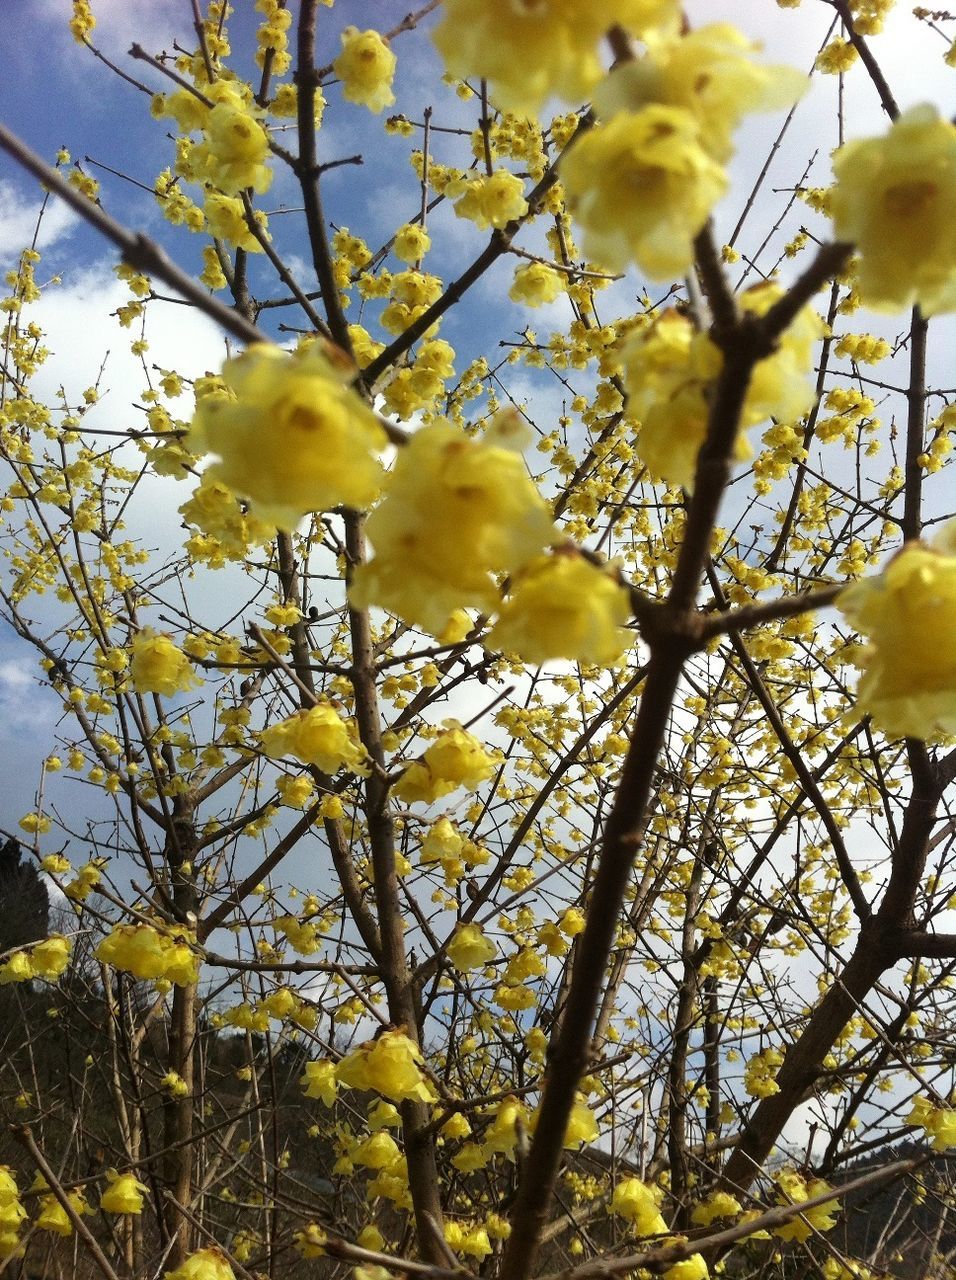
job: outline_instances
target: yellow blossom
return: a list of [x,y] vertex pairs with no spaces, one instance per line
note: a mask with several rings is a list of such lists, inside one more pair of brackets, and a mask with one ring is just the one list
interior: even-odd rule
[[309,1061],[305,1065],[305,1073],[301,1076],[299,1081],[306,1097],[322,1100],[325,1106],[330,1107],[334,1104],[337,1090],[337,1083],[334,1063],[329,1060]]
[[485,78],[490,82],[493,97],[501,108],[525,114],[535,114],[553,93],[573,102],[585,99],[602,74],[599,44],[607,29],[618,24],[638,37],[657,27],[676,30],[680,11],[676,0],[604,0],[599,4],[581,4],[579,0],[544,0],[538,3],[516,3],[512,0],[444,0],[444,18],[432,35],[450,74],[460,79]]
[[894,122],[886,136],[849,141],[835,153],[832,165],[837,184],[832,193],[832,215],[837,238],[854,243],[860,255],[854,290],[864,304],[875,309],[895,311],[917,302],[926,315],[956,309],[956,126],[940,118],[935,108],[924,105],[911,108]]
[[915,1100],[911,1111],[907,1118],[907,1123],[921,1126],[932,1140],[934,1150],[942,1152],[956,1147],[956,1109],[934,1106],[928,1099],[920,1097]]
[[487,1152],[496,1152],[504,1154],[510,1159],[514,1159],[515,1151],[520,1135],[527,1123],[527,1109],[515,1096],[510,1095],[497,1103],[493,1117],[493,1121],[486,1131],[484,1137],[484,1147]]
[[30,962],[34,975],[51,981],[61,976],[65,971],[69,962],[71,946],[70,940],[60,934],[54,934],[32,946],[30,950]]
[[[834,1220],[839,1211],[839,1201],[829,1199],[773,1230],[772,1234],[785,1241],[805,1242],[814,1231],[823,1232],[830,1230],[835,1225]],[[830,1190],[829,1184],[819,1179],[808,1180],[794,1170],[783,1170],[774,1178],[779,1189],[777,1204],[800,1204]]]
[[695,1253],[688,1258],[673,1265],[664,1271],[664,1280],[708,1280],[709,1272],[707,1264],[702,1255]]
[[325,1256],[325,1247],[327,1243],[327,1237],[324,1231],[315,1223],[309,1223],[301,1230],[296,1232],[294,1236],[295,1247],[303,1258],[312,1259]]
[[421,1070],[422,1056],[418,1046],[401,1031],[386,1031],[373,1042],[362,1046],[342,1059],[334,1070],[338,1081],[350,1087],[373,1090],[396,1102],[408,1099],[429,1102],[436,1100],[434,1094]]
[[888,734],[926,739],[956,732],[956,544],[950,553],[944,537],[935,546],[918,543],[906,544],[878,576],[857,581],[840,594],[838,605],[850,623],[870,641],[862,655],[862,673],[856,693],[861,711],[871,713],[878,726]]
[[164,1273],[164,1280],[235,1280],[234,1272],[223,1254],[217,1248],[205,1248],[189,1255],[179,1268]]
[[204,141],[193,149],[192,158],[196,172],[226,195],[235,196],[244,189],[250,188],[261,194],[268,190],[272,182],[272,171],[266,162],[269,154],[268,134],[253,113],[237,93],[233,92],[208,111],[203,120]]
[[729,23],[715,23],[693,30],[677,38],[650,37],[646,56],[621,63],[605,80],[594,95],[594,107],[601,118],[608,118],[621,110],[633,111],[652,102],[688,110],[698,122],[701,146],[716,160],[724,164],[733,154],[732,135],[745,114],[790,107],[808,87],[807,77],[789,66],[762,67],[749,56],[759,48]]
[[487,646],[515,654],[525,662],[538,664],[554,658],[562,658],[608,666],[618,658],[631,639],[624,627],[630,616],[628,593],[611,572],[593,564],[574,551],[559,550],[552,555],[539,557],[516,575],[497,622],[488,637]]
[[545,263],[530,262],[517,268],[508,296],[514,301],[535,308],[545,303],[551,303],[565,290],[566,280],[562,274]]
[[181,986],[189,985],[198,979],[199,957],[183,940],[158,931],[150,925],[136,924],[114,927],[111,933],[97,946],[95,954],[99,960],[116,968],[130,972],[138,979],[165,980]]
[[393,249],[397,258],[411,266],[415,266],[424,257],[431,245],[431,239],[424,227],[419,224],[406,223],[396,231]]
[[621,1179],[615,1186],[611,1204],[612,1212],[626,1219],[631,1223],[634,1234],[641,1237],[666,1233],[667,1227],[659,1208],[661,1197],[659,1188],[649,1186],[636,1177]]
[[696,1225],[709,1226],[717,1219],[735,1216],[741,1212],[742,1206],[735,1196],[730,1193],[718,1191],[712,1194],[708,1199],[695,1207],[691,1216],[691,1221]]
[[619,271],[633,262],[653,280],[668,280],[685,273],[694,258],[693,241],[729,184],[723,169],[702,148],[696,118],[684,108],[652,104],[635,111],[623,111],[598,124],[576,142],[565,157],[562,172],[569,208],[582,228],[584,250],[590,259]]
[[[53,1195],[49,1194],[41,1197],[39,1211],[35,1224],[37,1228],[65,1237],[73,1235],[73,1224],[66,1210]],[[72,1208],[76,1214],[89,1213],[89,1207],[80,1192],[70,1192],[67,1197]]]
[[350,25],[341,34],[342,51],[334,61],[333,70],[343,83],[343,95],[346,100],[368,106],[371,111],[378,113],[395,101],[392,85],[397,59],[381,35],[375,30],[361,31]]
[[493,761],[477,738],[453,721],[445,721],[446,728],[426,750],[423,757],[408,766],[393,787],[393,795],[407,803],[421,802],[430,803],[462,786],[472,792],[493,773]]
[[455,968],[461,972],[466,972],[483,966],[490,962],[497,954],[496,946],[484,935],[479,925],[466,924],[458,926],[447,948],[447,953]]
[[400,1155],[399,1147],[388,1133],[380,1130],[371,1134],[351,1151],[351,1159],[358,1165],[377,1170],[389,1168]]
[[253,502],[256,514],[282,528],[292,528],[305,513],[342,505],[366,507],[378,493],[382,467],[377,456],[387,439],[375,416],[348,383],[353,371],[350,363],[338,349],[315,340],[302,345],[292,355],[268,344],[257,344],[224,364],[222,375],[225,390],[213,390],[198,400],[189,440],[191,448],[217,454],[220,460],[210,470],[212,477]]
[[[209,233],[214,237],[226,241],[230,246],[254,253],[260,253],[264,251],[258,239],[252,233],[247,222],[244,208],[241,199],[210,190],[205,195],[203,206]],[[256,220],[264,232],[266,225],[266,214],[256,212]]]
[[168,635],[158,633],[150,628],[144,628],[133,637],[130,648],[131,655],[129,671],[130,679],[137,692],[172,696],[177,692],[185,692],[202,682],[186,655],[173,642]]
[[343,767],[357,773],[364,770],[367,758],[364,748],[356,739],[354,727],[343,721],[334,707],[327,703],[319,703],[263,730],[259,735],[263,751],[272,758],[291,756],[307,764],[315,766],[331,775]]
[[454,207],[456,215],[474,222],[479,229],[503,228],[511,221],[519,219],[528,211],[528,204],[523,194],[523,184],[520,178],[506,170],[498,170],[490,175],[469,176],[450,185],[447,192],[455,201]]
[[528,476],[520,456],[511,450],[470,438],[440,420],[419,429],[400,450],[383,499],[369,517],[367,529],[376,557],[356,570],[350,595],[357,606],[376,604],[393,611],[406,620],[439,635],[455,608],[493,605],[496,595],[492,574],[512,572],[555,537],[549,509]]
[[115,1170],[110,1170],[107,1174],[108,1185],[101,1195],[99,1208],[107,1213],[136,1215],[142,1212],[144,1202],[143,1197],[147,1190],[146,1186],[136,1178],[132,1171],[120,1174]]

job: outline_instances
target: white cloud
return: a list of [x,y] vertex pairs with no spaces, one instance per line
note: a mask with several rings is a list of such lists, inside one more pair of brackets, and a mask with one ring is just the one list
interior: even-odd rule
[[33,245],[36,236],[36,249],[44,250],[70,235],[79,221],[78,215],[60,200],[50,197],[38,226],[37,221],[42,204],[42,194],[38,189],[25,193],[13,182],[0,179],[0,253],[8,262],[23,248]]

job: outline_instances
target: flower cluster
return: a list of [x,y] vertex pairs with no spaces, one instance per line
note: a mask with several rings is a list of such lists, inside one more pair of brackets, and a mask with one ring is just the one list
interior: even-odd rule
[[19,1233],[21,1225],[27,1218],[27,1213],[20,1200],[18,1187],[12,1171],[6,1166],[0,1164],[0,1259],[6,1259],[16,1253],[20,1246]]
[[149,628],[144,628],[133,637],[130,647],[129,678],[137,693],[154,693],[169,697],[178,692],[186,692],[202,682],[185,653],[175,645],[168,635],[159,633]]
[[71,946],[70,940],[60,934],[54,934],[28,948],[14,951],[0,965],[0,986],[39,978],[53,982],[62,975],[69,962]]
[[523,194],[523,184],[520,178],[506,170],[499,170],[488,176],[481,175],[464,177],[448,186],[447,194],[453,198],[456,216],[473,221],[479,229],[503,228],[511,221],[519,219],[528,211],[528,204]]
[[[823,1232],[833,1229],[835,1218],[839,1211],[839,1201],[829,1200],[807,1210],[774,1230],[773,1234],[783,1241],[805,1242],[814,1231]],[[808,1179],[794,1170],[784,1170],[774,1178],[779,1189],[777,1204],[799,1204],[823,1194],[831,1189],[828,1183],[820,1179]]]
[[364,105],[376,113],[395,102],[392,85],[396,64],[395,55],[376,30],[361,31],[350,25],[341,34],[342,49],[333,65],[334,72],[342,81],[343,95],[347,101]]
[[879,727],[891,735],[926,739],[956,733],[956,649],[941,640],[956,633],[956,526],[949,525],[933,545],[907,543],[878,576],[857,581],[840,594],[838,606],[850,623],[869,640],[861,656],[862,674],[856,691],[860,710],[871,714]]
[[660,1189],[649,1185],[634,1176],[620,1180],[615,1186],[611,1203],[612,1212],[624,1218],[630,1223],[634,1235],[643,1237],[661,1234],[667,1232],[667,1225],[660,1211],[662,1195]]
[[382,467],[377,455],[386,445],[386,437],[374,414],[348,384],[354,369],[338,349],[315,340],[303,344],[292,354],[266,344],[255,345],[224,364],[221,388],[213,386],[198,401],[189,439],[190,448],[219,456],[210,473],[252,503],[258,516],[283,528],[293,528],[304,514],[341,505],[364,507],[378,495]]
[[407,803],[429,803],[461,787],[473,791],[493,774],[494,763],[479,740],[454,721],[446,721],[444,730],[426,750],[422,758],[409,764],[393,786],[393,795]]
[[352,1088],[375,1091],[395,1102],[414,1100],[427,1103],[435,1101],[436,1097],[422,1070],[422,1054],[417,1045],[401,1030],[383,1032],[376,1040],[360,1047],[341,1059],[335,1067],[335,1077],[338,1082]]
[[464,924],[457,927],[454,934],[447,947],[447,955],[458,972],[465,972],[482,967],[494,959],[497,953],[496,947],[484,934],[480,926],[473,924]]
[[164,1280],[235,1280],[234,1271],[221,1251],[215,1248],[206,1248],[190,1254],[180,1266],[164,1273]]
[[934,1150],[942,1152],[956,1147],[956,1112],[953,1108],[935,1106],[927,1098],[921,1097],[915,1099],[910,1113],[907,1118],[907,1123],[920,1126],[932,1140]]
[[357,740],[355,726],[344,722],[334,707],[327,703],[319,703],[263,730],[259,736],[263,751],[271,758],[293,757],[306,764],[313,765],[328,774],[334,774],[342,767],[355,772],[363,772],[367,761],[365,750]]
[[138,979],[159,981],[187,987],[198,980],[200,962],[199,955],[190,944],[191,940],[184,930],[164,932],[148,924],[116,925],[111,932],[96,948],[95,956],[104,963],[128,972]]

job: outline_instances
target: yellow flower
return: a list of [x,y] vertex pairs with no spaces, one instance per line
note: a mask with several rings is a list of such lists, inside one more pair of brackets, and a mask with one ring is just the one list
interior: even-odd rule
[[491,574],[511,572],[540,551],[556,535],[547,506],[530,479],[519,455],[511,450],[470,438],[442,420],[421,428],[399,452],[382,501],[369,517],[367,529],[376,557],[356,570],[350,594],[355,605],[377,604],[438,635],[455,609],[468,606],[491,607],[497,595]]
[[907,1119],[907,1123],[921,1126],[932,1140],[933,1148],[937,1151],[945,1151],[956,1147],[956,1110],[946,1107],[936,1107],[927,1098],[917,1098]]
[[652,103],[685,109],[693,115],[699,127],[701,145],[712,158],[724,164],[733,154],[732,135],[746,113],[790,107],[808,87],[807,77],[793,68],[782,66],[762,67],[748,56],[759,48],[729,23],[716,23],[694,30],[678,38],[649,38],[647,56],[620,64],[599,87],[594,96],[594,106],[600,118],[608,118],[620,111],[633,111]]
[[20,950],[12,953],[0,966],[0,986],[32,980],[35,975],[29,954],[25,951]]
[[321,1100],[325,1106],[330,1107],[336,1102],[337,1084],[334,1064],[329,1060],[309,1061],[305,1065],[305,1073],[301,1076],[299,1081],[306,1097]]
[[179,1268],[164,1273],[164,1280],[235,1280],[234,1272],[221,1251],[215,1248],[207,1248],[191,1254]]
[[316,1223],[309,1223],[301,1230],[296,1232],[294,1236],[295,1247],[302,1257],[309,1259],[325,1256],[325,1246],[327,1242],[327,1236]]
[[490,1153],[501,1153],[513,1160],[520,1134],[527,1125],[527,1108],[513,1095],[509,1095],[498,1103],[495,1109],[492,1123],[484,1134],[484,1150]]
[[693,1254],[688,1258],[673,1265],[664,1272],[664,1280],[708,1280],[709,1272],[707,1264],[701,1254]]
[[64,973],[69,962],[71,946],[70,940],[57,933],[32,946],[30,953],[30,963],[35,975],[53,981]]
[[307,764],[313,765],[331,775],[343,767],[355,772],[363,771],[367,761],[365,750],[355,739],[355,734],[330,704],[320,703],[262,731],[259,736],[263,751],[272,758],[291,756]]
[[271,187],[273,173],[266,162],[269,154],[269,140],[265,130],[237,93],[234,92],[207,112],[203,120],[204,140],[192,150],[192,159],[197,177],[201,176],[228,196],[237,196],[242,189],[251,188],[261,195]]
[[564,158],[562,172],[569,208],[583,230],[583,249],[589,258],[617,271],[633,262],[652,279],[665,281],[684,274],[693,261],[693,241],[729,184],[723,169],[703,150],[696,118],[686,109],[653,104],[634,112],[624,111],[597,125],[577,141]]
[[599,1138],[600,1132],[596,1119],[583,1097],[579,1095],[575,1100],[568,1122],[564,1142],[564,1149],[576,1149],[586,1143],[593,1143]]
[[105,1212],[117,1214],[137,1215],[141,1213],[143,1208],[143,1197],[147,1190],[146,1186],[136,1178],[132,1172],[120,1174],[115,1170],[110,1170],[107,1174],[108,1187],[103,1192],[100,1199],[100,1208]]
[[380,34],[374,30],[361,31],[350,25],[341,34],[342,51],[333,63],[333,70],[343,83],[343,95],[346,100],[367,106],[376,113],[395,102],[392,85],[396,64],[396,57]]
[[379,1170],[388,1168],[401,1154],[398,1145],[386,1131],[382,1130],[371,1134],[351,1152],[351,1158],[355,1163],[371,1169]]
[[504,228],[510,221],[520,219],[528,210],[528,204],[523,194],[523,183],[520,178],[506,170],[498,170],[490,175],[469,176],[450,185],[446,193],[455,199],[454,207],[456,215],[474,222],[479,229]]
[[148,924],[115,926],[95,950],[96,957],[104,963],[131,973],[138,979],[164,980],[182,986],[190,985],[198,979],[200,958],[183,939],[162,933]]
[[691,1216],[691,1221],[696,1225],[710,1226],[716,1219],[735,1216],[741,1212],[742,1206],[735,1196],[730,1193],[717,1191],[713,1193],[708,1199],[695,1207]]
[[292,355],[268,344],[258,344],[225,363],[222,375],[226,390],[213,390],[199,399],[190,434],[190,448],[218,454],[220,460],[206,473],[254,503],[255,515],[291,530],[305,513],[342,505],[364,507],[377,496],[382,468],[376,455],[386,445],[386,437],[372,411],[348,385],[353,367],[338,349],[315,340],[301,346]]
[[[37,1228],[65,1237],[73,1235],[73,1225],[65,1209],[54,1196],[52,1194],[42,1196],[40,1202],[40,1210],[35,1222]],[[69,1203],[77,1214],[88,1213],[89,1208],[80,1192],[70,1192],[68,1196]]]
[[[835,1216],[839,1213],[839,1201],[831,1200],[822,1203],[773,1230],[772,1234],[785,1241],[805,1242],[814,1231],[823,1232],[833,1229]],[[778,1204],[800,1204],[832,1189],[825,1181],[817,1179],[808,1180],[794,1170],[784,1170],[776,1176],[775,1180],[780,1190],[776,1200]]]
[[612,1212],[626,1219],[631,1223],[634,1234],[641,1237],[666,1233],[667,1227],[659,1208],[661,1195],[659,1190],[646,1184],[636,1177],[630,1177],[622,1180],[616,1184],[613,1194],[611,1206]]
[[555,657],[608,666],[618,658],[631,639],[624,627],[630,616],[628,592],[611,573],[595,565],[576,552],[560,550],[553,555],[538,557],[516,576],[507,599],[501,607],[499,620],[489,635],[486,645],[518,655],[524,662],[539,664]]
[[186,655],[172,641],[168,635],[158,633],[150,628],[145,628],[132,637],[129,675],[134,688],[140,693],[154,693],[172,697],[177,692],[185,692],[202,682]]
[[11,1257],[20,1248],[19,1233],[20,1226],[27,1219],[27,1213],[19,1199],[19,1193],[15,1177],[7,1166],[0,1165],[0,1259]]
[[[250,230],[246,220],[244,207],[240,199],[210,190],[205,195],[203,207],[209,232],[212,236],[246,252],[259,253],[263,252],[262,246]],[[264,213],[256,213],[256,219],[265,231],[266,218]]]
[[495,958],[497,951],[496,947],[483,933],[479,925],[466,924],[458,926],[447,948],[447,953],[453,965],[462,973],[485,965]]
[[407,767],[393,787],[393,795],[407,803],[421,802],[428,803],[461,787],[473,791],[493,774],[494,764],[477,738],[452,721],[445,721],[446,728],[426,750],[422,759],[414,762]]
[[837,238],[854,243],[860,254],[855,290],[864,304],[878,310],[897,310],[917,302],[926,314],[956,309],[956,128],[928,105],[911,108],[892,124],[887,136],[850,141],[836,152],[832,161],[836,184],[832,194],[832,215]]
[[413,267],[424,257],[431,245],[431,239],[424,227],[418,224],[412,224],[406,223],[397,230],[392,250],[398,259]]
[[553,302],[565,289],[566,279],[561,273],[544,263],[531,262],[517,268],[509,293],[509,298],[516,302],[535,308],[545,303]]
[[436,1097],[421,1070],[422,1056],[416,1044],[400,1031],[386,1031],[373,1042],[362,1046],[342,1059],[334,1070],[338,1081],[350,1087],[373,1090],[396,1102],[409,1099],[427,1102],[434,1102]]
[[507,110],[534,115],[552,93],[574,102],[585,99],[603,72],[598,46],[607,29],[618,24],[639,37],[658,26],[676,30],[680,11],[676,0],[604,0],[599,4],[584,4],[576,0],[444,0],[444,18],[432,35],[450,74],[461,79],[488,79],[496,104]]
[[837,604],[852,626],[870,639],[862,658],[862,673],[857,690],[859,709],[872,715],[877,725],[890,735],[928,739],[956,732],[956,554],[947,554],[942,538],[936,546],[908,543],[878,576],[854,583],[841,594]]

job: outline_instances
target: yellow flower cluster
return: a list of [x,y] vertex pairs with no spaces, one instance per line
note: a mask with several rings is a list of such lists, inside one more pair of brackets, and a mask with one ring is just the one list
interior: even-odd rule
[[325,1106],[330,1107],[334,1104],[337,1094],[337,1082],[335,1064],[328,1060],[308,1061],[305,1066],[305,1072],[300,1078],[300,1084],[306,1097],[321,1100]]
[[184,931],[164,932],[146,924],[116,925],[111,932],[96,948],[95,955],[101,962],[131,973],[137,979],[160,981],[182,986],[191,985],[199,979],[200,956],[190,947],[190,940]]
[[555,533],[547,506],[527,474],[519,454],[466,436],[446,422],[438,421],[419,429],[398,455],[383,500],[368,518],[367,531],[375,552],[375,558],[355,571],[350,597],[358,607],[374,603],[438,635],[455,609],[470,606],[493,608],[497,595],[492,574],[513,572],[553,540]]
[[436,27],[433,37],[451,75],[461,79],[488,79],[496,103],[506,110],[534,115],[552,93],[572,102],[585,99],[602,74],[599,44],[606,31],[617,24],[638,37],[656,28],[676,29],[680,17],[677,0],[602,0],[602,4],[582,4],[577,0],[540,0],[536,3],[516,3],[512,0],[445,0],[443,21]]
[[221,1251],[215,1248],[206,1248],[190,1254],[178,1268],[164,1273],[164,1280],[235,1280],[235,1276],[232,1268]]
[[20,1227],[27,1217],[26,1211],[20,1200],[18,1187],[12,1171],[6,1166],[0,1164],[0,1259],[10,1258],[20,1247],[19,1233]]
[[956,1109],[934,1106],[926,1097],[916,1098],[906,1123],[921,1126],[932,1140],[933,1148],[937,1151],[946,1151],[956,1147]]
[[376,1040],[362,1046],[342,1059],[335,1067],[335,1076],[338,1082],[352,1088],[375,1091],[395,1102],[414,1100],[429,1103],[437,1099],[421,1068],[423,1060],[420,1049],[403,1031],[385,1031]]
[[203,141],[188,147],[188,176],[191,181],[210,183],[227,196],[237,196],[242,190],[250,188],[261,194],[271,187],[273,175],[268,163],[269,140],[249,93],[244,94],[238,84],[225,78],[204,86],[204,96],[212,102],[211,106],[184,88],[166,97],[159,95],[153,101],[153,115],[173,118],[184,132],[203,131]]
[[744,1086],[749,1096],[757,1098],[767,1098],[780,1092],[776,1079],[776,1074],[784,1059],[783,1052],[774,1048],[768,1048],[751,1056],[746,1065],[744,1075]]
[[[835,1218],[839,1211],[839,1201],[831,1200],[822,1203],[774,1229],[773,1234],[783,1241],[805,1242],[814,1231],[823,1232],[833,1229]],[[820,1179],[808,1179],[794,1170],[784,1170],[776,1176],[775,1180],[779,1189],[777,1204],[800,1204],[807,1200],[823,1194],[831,1189],[828,1183]]]
[[101,1194],[100,1207],[104,1212],[127,1215],[139,1215],[143,1208],[143,1197],[148,1188],[130,1172],[120,1174],[114,1169],[107,1172],[107,1187]]
[[[38,1213],[34,1223],[35,1227],[63,1237],[70,1237],[73,1233],[73,1224],[70,1216],[54,1195],[52,1193],[40,1196]],[[77,1216],[93,1212],[80,1191],[68,1192],[67,1197],[70,1207]],[[30,1190],[35,1192],[47,1189],[48,1185],[45,1179],[38,1173]]]
[[53,981],[60,977],[66,969],[69,962],[71,946],[70,940],[60,934],[54,934],[28,948],[12,952],[0,965],[0,986],[40,978]]
[[612,573],[596,565],[571,548],[561,548],[552,555],[536,558],[517,574],[486,644],[518,656],[526,663],[540,664],[555,657],[608,666],[618,659],[632,637],[624,628],[630,617],[629,594]]
[[424,227],[420,224],[406,223],[397,230],[393,246],[393,251],[399,260],[411,266],[416,266],[426,254],[431,246],[431,239]]
[[194,526],[201,532],[188,539],[187,546],[194,558],[202,560],[212,568],[222,567],[227,560],[242,560],[248,555],[251,547],[267,544],[274,535],[274,527],[259,519],[250,512],[244,511],[230,488],[206,471],[190,497],[178,510],[188,524]]
[[366,751],[357,740],[357,732],[354,726],[343,721],[334,707],[327,703],[320,703],[296,714],[262,731],[259,736],[264,753],[274,759],[291,756],[306,764],[313,765],[328,774],[333,774],[341,768],[346,768],[354,772],[363,772],[367,763]]
[[566,279],[561,273],[544,263],[531,262],[517,268],[508,296],[514,301],[535,308],[545,303],[553,302],[565,289]]
[[890,735],[928,739],[956,733],[956,648],[951,641],[956,632],[956,528],[951,524],[934,545],[908,543],[878,576],[857,581],[839,595],[838,606],[850,623],[870,641],[862,656],[862,674],[856,691],[860,710],[872,714],[877,725]]
[[855,244],[860,256],[854,289],[864,304],[878,310],[897,310],[916,302],[927,315],[956,309],[956,126],[939,116],[935,108],[924,105],[911,108],[894,122],[885,136],[850,141],[833,154],[833,170],[836,181],[832,194],[832,215],[836,237]]
[[386,444],[386,436],[371,410],[348,385],[354,369],[338,349],[317,340],[304,343],[292,355],[268,344],[258,344],[226,362],[222,374],[223,389],[213,387],[198,400],[189,440],[191,449],[217,454],[220,460],[210,470],[212,476],[253,503],[257,516],[290,530],[304,514],[341,505],[364,507],[376,497],[382,473],[378,454]]
[[[628,394],[628,416],[642,424],[637,451],[652,473],[672,484],[692,488],[698,453],[705,439],[709,415],[709,392],[722,367],[723,357],[709,335],[695,330],[688,316],[670,309],[651,325],[639,330],[626,341],[622,351]],[[755,366],[741,412],[740,427],[749,428],[771,417],[788,424],[799,419],[812,407],[814,392],[807,375],[812,366],[814,342],[823,334],[823,323],[811,306],[804,307],[781,339],[777,350]],[[780,287],[767,281],[744,292],[739,301],[742,308],[762,315],[782,294]],[[735,455],[739,461],[750,456],[750,447],[742,434],[738,436]]]
[[447,955],[458,972],[465,972],[482,967],[494,959],[497,953],[497,948],[484,934],[479,925],[465,924],[457,927],[453,936],[447,947]]
[[[210,235],[246,252],[263,253],[263,247],[250,229],[242,202],[239,198],[210,190],[205,195],[203,206],[207,229]],[[264,233],[267,228],[267,216],[261,211],[255,211],[254,217]]]
[[144,628],[133,637],[130,647],[129,677],[135,690],[140,693],[154,693],[169,697],[178,692],[185,692],[202,683],[185,653],[174,644],[168,635],[157,633],[149,628]]
[[368,106],[371,111],[378,113],[395,101],[392,85],[396,64],[395,55],[377,31],[369,30],[362,32],[350,25],[341,34],[342,50],[333,63],[334,73],[342,80],[344,98],[348,101]]
[[523,195],[523,181],[511,172],[501,169],[490,175],[470,175],[451,183],[447,189],[447,194],[455,200],[454,207],[457,216],[472,221],[479,229],[504,228],[510,221],[522,218],[528,211],[528,203]]
[[666,1233],[667,1225],[660,1211],[661,1195],[660,1189],[649,1185],[634,1176],[620,1180],[615,1186],[611,1203],[612,1212],[626,1219],[631,1225],[632,1231],[636,1236],[643,1237]]
[[494,761],[486,752],[480,740],[453,721],[446,721],[444,730],[427,749],[422,758],[408,765],[393,787],[393,795],[407,803],[429,803],[461,787],[473,791],[493,774]]

